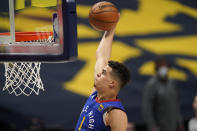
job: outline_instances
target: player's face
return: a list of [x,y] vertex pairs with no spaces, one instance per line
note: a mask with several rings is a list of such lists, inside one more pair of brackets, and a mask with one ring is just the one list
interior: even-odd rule
[[107,88],[112,80],[110,72],[112,71],[112,68],[111,67],[107,65],[105,68],[103,68],[101,72],[97,74],[96,78],[95,79],[95,83],[96,89],[100,89],[98,88],[102,89],[100,88],[106,89],[106,86]]
[[197,111],[197,96],[195,96],[193,103],[193,107],[196,113]]

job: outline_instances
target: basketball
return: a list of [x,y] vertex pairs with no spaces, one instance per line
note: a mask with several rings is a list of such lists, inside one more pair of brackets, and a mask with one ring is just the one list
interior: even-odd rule
[[118,21],[119,17],[119,12],[115,5],[109,2],[103,1],[101,2],[99,2],[93,5],[89,12],[89,22],[92,27],[97,30],[104,31],[110,30]]

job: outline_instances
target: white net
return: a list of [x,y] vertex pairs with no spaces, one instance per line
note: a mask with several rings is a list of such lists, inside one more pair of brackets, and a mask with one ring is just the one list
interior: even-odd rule
[[[40,75],[41,63],[39,62],[31,63],[33,62],[11,62],[7,63],[4,63],[5,69],[5,79],[6,77],[5,85],[3,89],[3,91],[7,90],[10,94],[14,94],[17,96],[24,94],[24,95],[29,96],[33,93],[34,93],[37,95],[39,95],[40,90],[44,91],[44,89],[42,81]],[[44,33],[37,33],[38,38],[35,40],[31,40],[28,42],[34,42],[34,44],[39,44],[43,42],[50,44],[54,43],[53,42],[53,38],[51,35]],[[27,41],[23,41],[24,42],[28,43]],[[19,43],[22,43],[22,40],[21,42]],[[40,37],[41,36],[43,37]]]
[[15,94],[17,96],[23,94],[27,96],[31,95],[33,92],[37,95],[38,95],[40,90],[43,90],[44,92],[44,89],[42,81],[40,77],[40,69],[41,63],[23,63],[20,62],[16,63],[4,63],[5,67],[5,75],[6,79],[5,86],[2,91],[9,90],[7,91],[11,94]]

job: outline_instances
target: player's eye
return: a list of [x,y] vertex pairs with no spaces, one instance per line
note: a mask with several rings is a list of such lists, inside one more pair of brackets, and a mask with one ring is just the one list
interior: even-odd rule
[[102,72],[103,76],[104,75],[106,74],[106,70],[103,69]]

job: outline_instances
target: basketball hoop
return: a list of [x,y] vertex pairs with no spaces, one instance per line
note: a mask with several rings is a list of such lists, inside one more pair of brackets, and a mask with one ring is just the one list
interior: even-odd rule
[[[41,62],[34,62],[36,63],[30,62],[7,62],[9,63],[4,63],[5,69],[5,75],[6,79],[4,89],[3,87],[3,91],[7,90],[10,94],[14,94],[17,96],[24,94],[24,95],[29,96],[33,93],[34,93],[39,96],[39,92],[40,90],[44,91],[44,88],[40,75]],[[51,43],[53,42],[53,33],[51,32],[15,32],[16,42],[29,42],[27,43],[25,44],[31,44],[30,42],[33,42],[34,44],[46,43],[46,42],[50,44]],[[1,33],[0,35],[10,35],[7,33]]]
[[[77,44],[77,21],[76,4],[75,0],[56,0],[56,4],[48,6],[27,6],[20,10],[15,9],[15,0],[8,0],[9,6],[4,7],[8,10],[5,17],[0,21],[7,24],[11,26],[9,28],[5,27],[6,32],[3,30],[1,30],[0,37],[0,63],[4,63],[5,71],[5,86],[2,91],[7,91],[11,94],[18,96],[23,94],[27,96],[34,94],[39,95],[39,91],[44,91],[44,87],[41,79],[40,74],[41,63],[45,62],[48,63],[55,63],[70,62],[76,59],[78,55]],[[25,26],[22,25],[23,19],[25,16]],[[19,30],[25,30],[25,32],[15,32]],[[44,16],[44,19],[40,18]],[[9,14],[7,18],[7,13]],[[49,18],[51,20],[49,23]],[[36,31],[29,32],[33,30]]]

